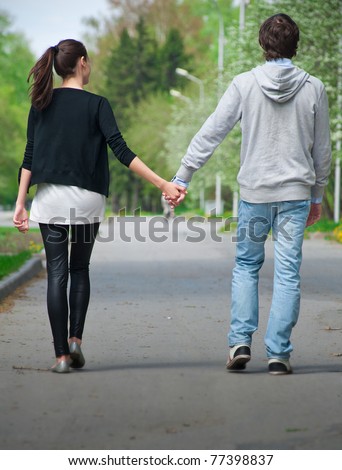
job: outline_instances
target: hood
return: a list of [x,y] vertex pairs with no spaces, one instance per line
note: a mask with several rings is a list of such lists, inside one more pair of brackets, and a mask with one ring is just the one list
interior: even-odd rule
[[309,76],[307,72],[294,66],[292,67],[284,67],[271,64],[264,64],[253,69],[252,71],[262,92],[269,98],[276,102],[281,103],[288,101],[300,90],[307,80]]

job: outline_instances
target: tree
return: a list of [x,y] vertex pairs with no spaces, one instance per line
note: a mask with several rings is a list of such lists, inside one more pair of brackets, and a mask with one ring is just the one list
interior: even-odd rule
[[109,0],[109,2],[114,8],[116,15],[116,25],[119,26],[119,30],[122,29],[127,29],[130,34],[132,34],[135,32],[136,26],[139,21],[142,17],[145,17],[149,10],[151,2],[148,0]]
[[[112,97],[115,113],[118,117],[120,127],[131,136],[131,125],[139,135],[135,115],[139,115],[144,122],[148,120],[146,112],[151,112],[144,102],[161,90],[167,94],[170,87],[183,88],[183,93],[193,101],[190,105],[174,101],[170,120],[162,140],[166,143],[163,155],[172,171],[176,170],[191,138],[215,107],[218,97],[229,84],[235,75],[251,69],[264,61],[261,48],[258,43],[258,33],[260,25],[267,17],[280,11],[288,13],[298,23],[301,33],[298,56],[294,58],[294,63],[321,79],[326,87],[329,98],[332,142],[335,159],[337,155],[336,143],[341,137],[341,117],[338,95],[341,57],[339,42],[341,41],[340,0],[304,0],[300,2],[294,0],[250,1],[246,10],[245,28],[241,31],[239,27],[239,8],[230,0],[138,0],[110,0],[115,9],[114,18],[97,42],[101,58],[107,57],[108,44],[113,44],[111,64],[106,73],[110,78],[103,90]],[[197,183],[199,176],[193,180],[189,197],[205,184],[210,192],[215,180],[215,172],[219,169],[224,184],[234,188],[239,162],[240,132],[237,125],[202,171],[203,181]],[[225,46],[224,71],[219,92],[217,68],[218,46],[218,11],[215,4],[219,6],[225,27]],[[198,102],[198,91],[195,85],[175,75],[177,65],[188,70],[205,82],[205,101],[202,108]],[[334,179],[332,174],[326,193],[325,211],[331,214],[332,206]],[[154,103],[156,115],[158,104],[160,114],[164,112],[162,99]],[[117,39],[126,26],[126,38]],[[138,193],[143,194],[147,187],[144,183]],[[138,28],[139,17],[144,20]],[[159,159],[161,154],[157,153],[153,158]],[[151,167],[155,165],[157,161],[151,160]],[[140,115],[140,107],[145,113]],[[125,181],[126,175],[119,181]]]
[[[153,170],[166,179],[171,179],[171,170],[169,166],[168,161],[163,151],[166,137],[165,130],[170,122],[171,116],[171,108],[172,104],[169,96],[161,93],[150,95],[150,96],[137,107],[134,116],[131,121],[130,127],[127,132],[127,138],[133,148],[138,150],[140,156],[146,164],[150,166]],[[136,208],[139,200],[141,206],[146,209],[151,210],[160,209],[160,192],[150,184],[140,181],[139,191],[136,196],[131,207]]]
[[[106,81],[107,89],[105,93],[112,105],[119,126],[123,134],[129,128],[130,122],[135,116],[138,104],[152,93],[158,89],[160,72],[158,65],[158,53],[157,44],[148,31],[143,20],[140,20],[137,26],[137,30],[135,38],[130,36],[127,29],[123,30],[120,36],[120,41],[118,46],[112,49],[107,65],[106,74]],[[122,207],[130,207],[136,204],[131,201],[130,193],[134,194],[136,200],[142,186],[141,181],[134,175],[128,172],[113,160],[110,165],[111,179],[112,207],[115,211]]]
[[160,86],[163,91],[169,92],[171,88],[179,87],[184,88],[184,80],[180,80],[176,73],[176,67],[188,68],[188,64],[190,60],[190,56],[185,53],[184,43],[179,31],[173,27],[168,33],[165,42],[161,48],[160,54],[161,70],[161,82]]
[[134,43],[126,29],[121,33],[119,45],[111,50],[107,64],[106,73],[106,88],[105,93],[114,109],[115,115],[119,121],[124,121],[127,109],[133,101],[133,91],[136,80],[134,68],[133,64],[135,63],[136,51]]
[[[117,32],[121,33],[122,29],[127,29],[130,35],[134,35],[136,30],[136,26],[140,18],[143,18],[150,29],[154,32],[154,36],[160,45],[164,43],[171,29],[177,29],[181,34],[184,39],[185,51],[192,56],[196,66],[200,66],[206,63],[206,57],[211,56],[215,47],[213,39],[215,35],[217,20],[217,14],[215,5],[212,0],[127,0],[108,0],[113,7],[115,14],[112,23],[106,27],[106,35],[110,31],[111,36]],[[228,17],[230,13],[231,0],[219,0],[220,5],[225,16]]]
[[[188,58],[184,52],[184,46],[179,32],[174,29],[169,32],[165,44],[159,45],[153,35],[153,31],[147,27],[144,20],[141,18],[132,37],[126,28],[121,32],[119,45],[112,49],[106,68],[106,80],[107,90],[105,94],[111,102],[120,128],[124,133],[130,147],[136,140],[134,135],[140,135],[142,139],[138,141],[136,146],[141,156],[141,150],[146,148],[148,143],[159,140],[159,145],[147,152],[147,156],[153,154],[151,165],[155,170],[160,144],[161,136],[156,135],[156,128],[163,130],[155,124],[163,121],[157,119],[151,124],[151,114],[164,116],[168,105],[170,88],[177,79],[175,72],[177,66],[185,66]],[[138,199],[145,195],[145,205],[151,206],[153,198],[147,184],[113,162],[110,167],[111,173],[112,206],[116,211],[121,207],[135,208]],[[164,92],[165,98],[159,97],[159,92]],[[160,109],[156,111],[158,104]],[[160,168],[165,169],[165,165]]]
[[28,99],[26,78],[29,70],[34,62],[34,58],[32,53],[27,46],[24,36],[11,31],[11,22],[9,16],[5,13],[1,13],[0,16],[0,166],[1,170],[0,175],[0,205],[8,204],[12,204],[16,197],[17,191],[17,173],[22,159],[25,146],[26,136],[26,126],[28,109],[30,104]]
[[127,29],[123,30],[120,36],[120,41],[118,46],[113,48],[110,55],[107,63],[106,76],[106,94],[111,103],[116,110],[116,114],[120,117],[127,118],[127,108],[131,105],[136,105],[150,93],[156,91],[160,86],[160,65],[158,61],[158,47],[157,43],[148,30],[143,19],[141,19],[136,26],[136,33],[134,37],[131,37]]
[[149,94],[158,90],[159,86],[160,70],[158,60],[158,43],[148,29],[143,18],[141,18],[136,27],[136,35],[135,44],[136,52],[134,66],[133,64],[135,80],[134,87],[132,91],[133,97],[133,103],[136,104],[143,99]]
[[[197,132],[207,118],[216,107],[217,103],[217,91],[216,82],[208,82],[206,85],[206,92],[204,102],[200,103],[197,96],[187,103],[176,101],[173,106],[172,113],[168,126],[165,131],[165,144],[163,154],[167,160],[172,176],[176,172],[192,138]],[[236,177],[239,165],[240,141],[239,129],[234,129],[216,150],[212,157],[198,173],[194,176],[187,199],[192,201],[194,207],[198,208],[199,195],[201,190],[206,189],[206,197],[214,198],[216,173],[220,174],[223,185],[230,188],[235,189],[236,181]]]

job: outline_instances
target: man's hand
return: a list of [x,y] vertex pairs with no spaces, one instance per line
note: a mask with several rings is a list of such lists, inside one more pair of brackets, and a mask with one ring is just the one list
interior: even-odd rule
[[[179,203],[178,201],[183,200],[185,196],[186,192],[186,188],[177,184],[170,182],[165,182],[162,189],[162,193],[164,197],[164,199],[168,202],[171,207],[175,207],[180,204]],[[180,197],[184,194],[183,198]]]
[[163,195],[165,200],[168,202],[171,207],[175,207],[179,205],[185,198],[187,194],[187,190],[185,187],[178,185],[176,185],[176,186],[179,191],[177,198],[173,198],[173,199],[168,196],[165,191],[163,191]]
[[310,210],[306,224],[306,227],[310,226],[314,224],[320,220],[322,211],[322,205],[321,203],[317,204],[315,203],[311,203],[311,207]]

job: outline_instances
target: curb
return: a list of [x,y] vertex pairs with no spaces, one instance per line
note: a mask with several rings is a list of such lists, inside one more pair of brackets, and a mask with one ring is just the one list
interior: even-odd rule
[[17,271],[7,276],[2,280],[0,282],[0,300],[2,300],[9,295],[18,287],[32,278],[40,272],[43,268],[43,262],[41,257],[34,256],[34,257],[30,259]]

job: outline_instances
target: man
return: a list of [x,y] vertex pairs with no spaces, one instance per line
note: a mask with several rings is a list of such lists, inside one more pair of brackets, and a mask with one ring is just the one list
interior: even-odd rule
[[[187,187],[195,171],[202,167],[235,124],[240,121],[242,136],[240,167],[237,179],[240,187],[240,197],[237,234],[236,261],[232,279],[231,324],[228,336],[229,352],[227,367],[229,371],[243,370],[251,357],[252,334],[258,329],[258,287],[259,271],[264,261],[264,243],[271,229],[274,242],[274,275],[273,296],[265,339],[269,373],[276,375],[292,373],[289,360],[292,349],[290,337],[298,318],[300,301],[300,268],[302,256],[302,246],[305,227],[318,221],[321,215],[321,204],[324,190],[330,171],[331,153],[327,94],[321,81],[293,65],[291,58],[295,56],[299,39],[299,31],[295,22],[286,14],[277,14],[264,21],[259,32],[259,42],[264,51],[266,63],[234,78],[215,110],[192,140],[173,181]],[[183,199],[181,194],[178,203]]]

